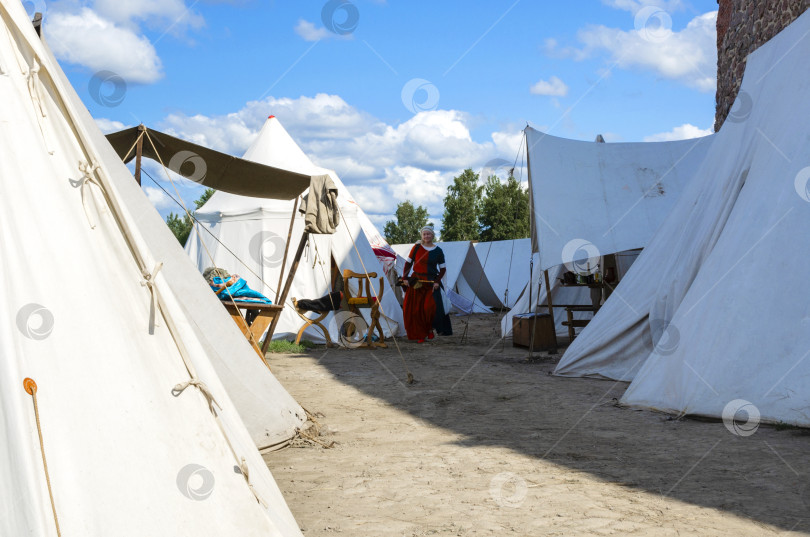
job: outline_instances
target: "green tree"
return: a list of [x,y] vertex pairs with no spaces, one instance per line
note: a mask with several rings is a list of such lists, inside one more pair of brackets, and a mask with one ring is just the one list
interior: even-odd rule
[[[166,222],[168,226],[183,247],[184,246],[190,234],[193,224],[192,219],[186,214],[176,214],[172,212],[166,217]],[[199,199],[194,202],[197,210],[206,203],[215,192],[213,188],[207,188],[203,193]]]
[[433,226],[433,223],[428,224],[428,214],[427,209],[421,206],[415,207],[410,201],[406,200],[405,202],[398,204],[395,214],[396,221],[387,221],[384,227],[384,234],[387,241],[391,244],[399,244],[414,243],[420,240],[420,229],[426,225]]
[[511,174],[504,185],[497,176],[489,176],[484,188],[485,193],[480,217],[481,241],[507,240],[530,237],[529,201],[528,190],[524,190],[516,179]]
[[476,240],[480,239],[480,232],[479,221],[482,204],[483,186],[478,184],[479,175],[468,168],[459,176],[454,178],[454,183],[448,186],[447,195],[444,200],[444,211],[441,237],[443,241]]

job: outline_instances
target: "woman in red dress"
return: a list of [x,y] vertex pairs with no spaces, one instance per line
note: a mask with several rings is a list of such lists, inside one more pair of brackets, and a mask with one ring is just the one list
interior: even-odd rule
[[[440,335],[453,335],[449,315],[444,310],[441,295],[441,280],[446,271],[444,254],[440,247],[433,243],[435,236],[433,229],[426,226],[421,229],[421,242],[414,245],[406,261],[403,273],[403,285],[406,290],[403,306],[403,315],[408,339],[423,343],[425,339],[433,339],[434,335],[433,331],[435,327]],[[411,268],[413,268],[413,278],[408,279]]]

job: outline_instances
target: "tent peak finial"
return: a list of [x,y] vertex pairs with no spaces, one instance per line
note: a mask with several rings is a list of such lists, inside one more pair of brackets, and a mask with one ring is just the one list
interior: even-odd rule
[[271,115],[268,116],[268,120],[269,119],[275,118],[275,116],[271,114]]

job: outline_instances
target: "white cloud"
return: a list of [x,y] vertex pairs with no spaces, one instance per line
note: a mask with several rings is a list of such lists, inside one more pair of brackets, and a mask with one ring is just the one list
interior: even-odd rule
[[713,133],[713,129],[702,129],[688,123],[674,128],[668,132],[655,134],[648,136],[643,139],[644,142],[653,142],[672,141],[696,138],[700,137],[707,136]]
[[520,145],[522,134],[520,127],[508,127],[491,134],[491,141],[478,142],[472,139],[469,125],[471,118],[466,114],[453,110],[439,110],[422,112],[397,125],[390,125],[350,105],[337,95],[318,94],[313,97],[302,97],[295,99],[270,97],[261,101],[248,102],[241,110],[226,115],[210,117],[201,115],[187,116],[176,114],[167,117],[162,126],[166,132],[236,155],[242,155],[255,138],[269,114],[275,115],[297,143],[315,164],[335,170],[363,209],[375,216],[375,221],[390,219],[398,203],[407,199],[427,207],[434,220],[441,216],[443,200],[452,178],[468,167],[479,173],[487,161],[498,158],[513,161]]
[[555,76],[553,76],[547,81],[541,80],[534,84],[530,89],[530,93],[537,95],[552,96],[563,97],[567,95],[569,88],[562,80]]
[[112,120],[105,118],[94,118],[97,125],[104,134],[107,134],[125,129],[127,126],[123,123],[119,121]]
[[352,39],[351,33],[343,35],[333,32],[324,27],[316,27],[313,23],[300,18],[294,29],[295,32],[306,41],[312,42],[330,38],[345,39]]
[[656,7],[671,13],[671,12],[685,8],[683,0],[602,0],[602,3],[614,8],[629,11],[635,14],[645,7],[650,6]]
[[143,189],[149,200],[156,209],[167,209],[176,207],[176,204],[159,188],[148,186],[144,186]]
[[185,0],[94,0],[93,9],[102,16],[118,24],[136,30],[136,21],[142,21],[157,30],[178,34],[188,27],[197,29],[206,25],[203,17],[185,5]]
[[678,32],[669,32],[668,37],[660,40],[646,40],[641,31],[633,30],[627,32],[602,26],[585,29],[579,33],[579,38],[585,45],[584,55],[601,48],[610,52],[613,61],[623,68],[639,68],[652,71],[665,78],[679,81],[704,92],[714,91],[716,87],[716,11],[695,17],[684,29]]
[[87,67],[92,71],[107,70],[112,71],[123,78],[127,83],[152,83],[162,77],[161,62],[153,46],[146,37],[137,35],[133,30],[122,27],[100,16],[90,8],[84,7],[77,13],[52,12],[46,30],[49,43],[56,56],[60,59]]
[[[663,78],[677,81],[702,92],[714,91],[716,87],[716,23],[717,11],[704,14],[692,19],[684,29],[676,31],[666,28],[640,28],[627,31],[603,26],[588,26],[577,32],[578,39],[584,46],[579,49],[568,47],[559,48],[555,41],[546,41],[544,48],[547,55],[554,57],[565,57],[583,60],[592,57],[600,51],[606,51],[610,56],[609,63],[623,69],[639,69],[653,72]],[[626,8],[643,7],[637,2],[617,2],[613,4],[626,4]]]

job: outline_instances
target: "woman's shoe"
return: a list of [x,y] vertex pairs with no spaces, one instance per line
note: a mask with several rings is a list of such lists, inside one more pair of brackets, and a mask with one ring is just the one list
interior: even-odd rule
[[427,339],[431,340],[434,339],[435,336],[433,332],[431,332],[427,337]]
[[420,344],[425,342],[425,340],[424,339],[420,339],[416,342],[419,343],[420,343]]

